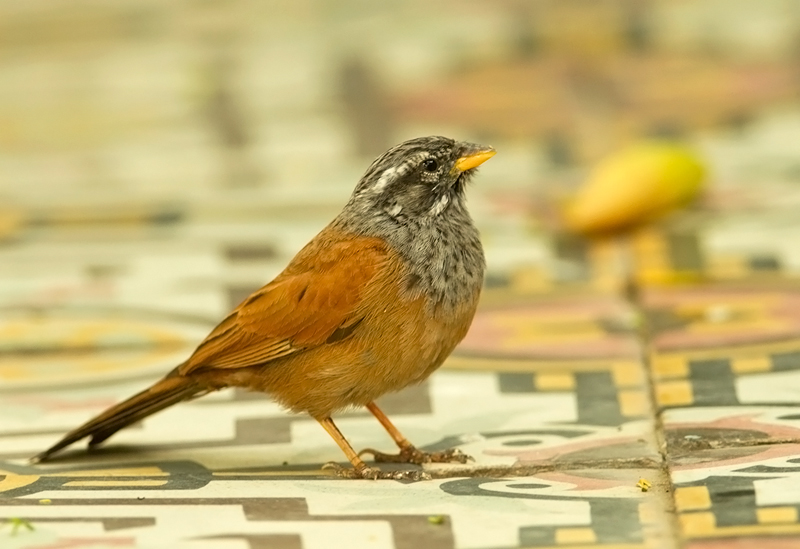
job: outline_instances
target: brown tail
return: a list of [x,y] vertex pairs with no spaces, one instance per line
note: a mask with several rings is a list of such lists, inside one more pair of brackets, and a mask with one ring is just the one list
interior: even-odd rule
[[178,375],[173,372],[147,389],[137,394],[125,401],[112,407],[90,421],[65,435],[63,439],[47,450],[32,458],[33,462],[45,461],[64,448],[86,437],[91,435],[90,446],[96,445],[104,441],[119,430],[150,415],[181,401],[186,400],[205,392],[206,388],[196,381],[186,377]]

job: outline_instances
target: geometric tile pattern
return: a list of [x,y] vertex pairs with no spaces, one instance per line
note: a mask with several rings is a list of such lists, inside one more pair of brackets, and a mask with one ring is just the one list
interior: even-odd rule
[[[36,528],[11,537],[13,547],[123,546],[312,548],[341,546],[490,548],[533,547],[651,548],[664,547],[712,548],[763,542],[765,547],[787,547],[800,539],[799,502],[792,487],[800,470],[800,417],[794,399],[800,365],[800,323],[794,323],[795,285],[762,281],[665,284],[639,281],[637,295],[626,298],[609,284],[608,265],[594,265],[590,243],[582,260],[585,281],[551,279],[531,287],[537,269],[518,270],[487,288],[471,332],[443,368],[423,384],[383,398],[381,405],[410,439],[429,451],[457,446],[476,459],[465,465],[424,465],[434,480],[418,483],[342,481],[319,466],[343,456],[311,419],[282,412],[266,395],[231,390],[177,406],[126,430],[90,455],[77,448],[51,464],[30,465],[25,460],[72,426],[138,389],[178,361],[214,323],[213,315],[111,306],[65,305],[31,310],[9,306],[3,329],[18,336],[6,340],[1,367],[4,384],[0,399],[0,516],[28,521]],[[390,447],[385,434],[366,412],[352,409],[336,420],[355,447]],[[226,254],[235,270],[241,257],[272,260],[274,252],[241,252]],[[634,255],[652,279],[656,261]],[[246,285],[239,290],[223,287],[226,301],[239,298]],[[637,485],[643,478],[652,484],[646,492]]]
[[656,399],[662,412],[669,468],[675,488],[675,503],[681,530],[689,548],[707,548],[729,546],[787,547],[800,542],[800,524],[797,513],[800,500],[788,493],[800,469],[796,465],[800,440],[800,418],[794,386],[800,366],[800,344],[792,318],[796,290],[793,282],[755,282],[744,285],[716,284],[654,291],[648,299],[657,305],[652,314],[677,319],[654,333],[651,345],[651,359]]

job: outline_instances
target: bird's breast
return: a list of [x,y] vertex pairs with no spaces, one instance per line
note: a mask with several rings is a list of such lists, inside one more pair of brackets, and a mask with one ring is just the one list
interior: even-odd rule
[[408,268],[412,273],[412,278],[418,281],[415,290],[426,297],[430,306],[454,315],[455,313],[478,298],[483,283],[485,267],[484,254],[477,231],[471,224],[464,226],[448,226],[431,231],[420,231],[415,238],[412,246],[406,252]]
[[[354,313],[360,320],[350,336],[339,341],[283,358],[260,370],[255,388],[269,392],[282,404],[295,411],[306,411],[314,417],[326,417],[335,411],[354,405],[365,405],[382,395],[422,381],[438,368],[466,334],[475,312],[479,295],[480,284],[461,295],[443,285],[441,290],[454,302],[443,301],[428,279],[419,281],[427,290],[406,287],[412,270],[407,259],[396,253],[392,253],[380,272],[363,289],[364,294],[359,309]],[[448,259],[442,257],[442,262],[453,261],[448,270],[460,270],[459,263],[465,260],[459,256]]]

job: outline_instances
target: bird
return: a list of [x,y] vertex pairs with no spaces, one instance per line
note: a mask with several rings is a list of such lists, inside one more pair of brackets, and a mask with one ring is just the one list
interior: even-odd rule
[[[380,396],[426,380],[444,361],[468,332],[477,308],[485,272],[485,256],[478,231],[466,206],[466,187],[478,167],[497,153],[490,147],[434,135],[404,141],[377,157],[363,174],[342,211],[305,246],[273,280],[247,297],[211,331],[187,359],[150,387],[112,407],[66,435],[53,446],[31,459],[41,463],[75,442],[90,436],[89,448],[102,443],[119,430],[172,405],[229,387],[264,392],[291,412],[307,414],[319,422],[345,454],[353,468],[330,464],[338,477],[360,479],[425,479],[422,471],[387,471],[367,465],[360,456],[371,454],[374,461],[414,464],[452,461],[466,463],[468,456],[456,449],[426,453],[408,441],[374,402]],[[368,448],[357,454],[330,417],[337,411],[362,406],[372,413],[395,442],[400,452],[392,455]]]

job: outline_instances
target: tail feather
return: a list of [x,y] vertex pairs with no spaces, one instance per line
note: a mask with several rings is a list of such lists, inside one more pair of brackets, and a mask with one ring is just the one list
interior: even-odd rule
[[64,448],[86,437],[91,437],[90,446],[97,445],[111,436],[119,430],[178,402],[190,399],[206,391],[205,387],[196,381],[186,377],[170,374],[149,388],[114,406],[83,425],[66,434],[63,439],[47,450],[34,457],[31,461],[38,462],[45,461]]

